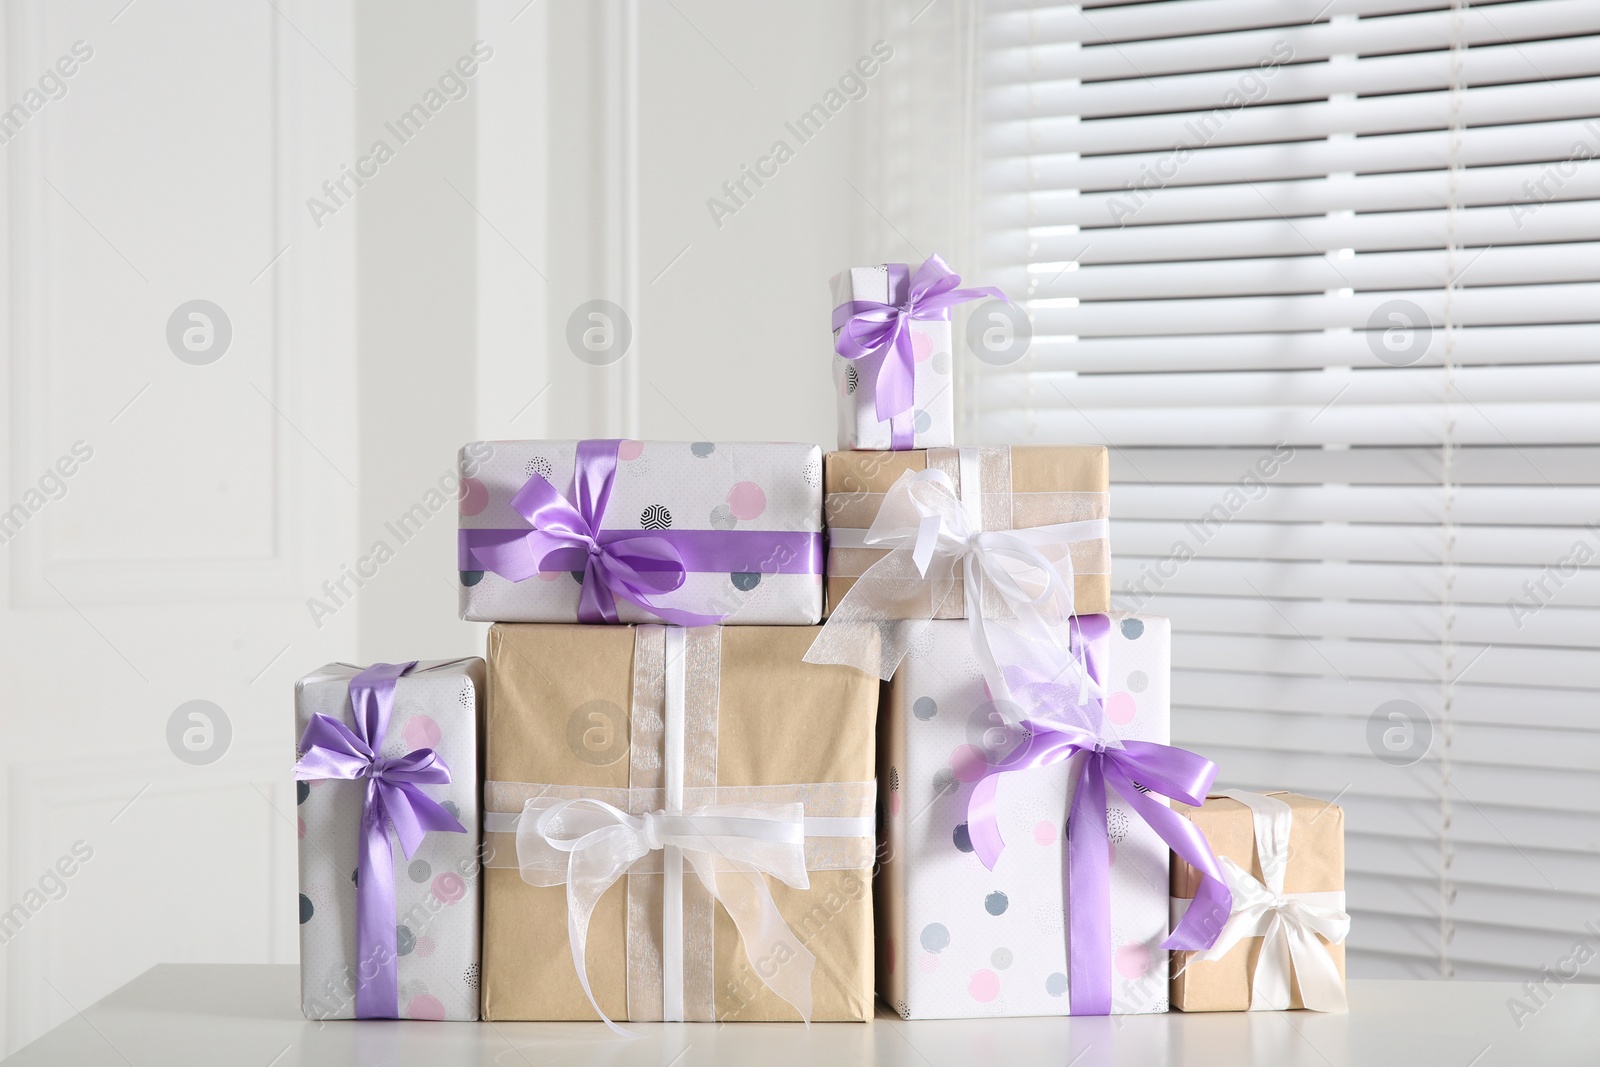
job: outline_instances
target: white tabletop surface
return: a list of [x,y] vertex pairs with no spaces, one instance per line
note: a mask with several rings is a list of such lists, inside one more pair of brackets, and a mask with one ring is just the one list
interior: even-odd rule
[[1351,981],[1349,1015],[1269,1012],[921,1022],[905,1022],[883,1008],[872,1024],[818,1024],[809,1030],[790,1024],[638,1024],[641,1040],[616,1039],[597,1023],[308,1022],[300,1016],[297,969],[291,965],[165,965],[154,968],[6,1060],[6,1064],[133,1067],[211,1064],[257,1067],[497,1064],[512,1067],[594,1063],[675,1067],[716,1063],[778,1067],[789,1064],[840,1067],[868,1062],[916,1067],[1007,1067],[1038,1063],[1066,1067],[1168,1063],[1197,1067],[1248,1064],[1324,1067],[1494,1067],[1500,1065],[1600,1064],[1600,984],[1553,987],[1545,1004],[1518,1028],[1506,1003],[1520,988],[1500,983]]

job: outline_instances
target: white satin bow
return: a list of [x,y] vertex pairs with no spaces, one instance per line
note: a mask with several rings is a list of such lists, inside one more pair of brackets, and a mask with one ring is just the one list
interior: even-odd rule
[[1238,790],[1228,790],[1217,793],[1251,807],[1263,881],[1226,856],[1220,859],[1221,870],[1233,896],[1233,911],[1212,948],[1192,954],[1195,960],[1216,961],[1244,938],[1259,936],[1263,938],[1252,981],[1251,1010],[1283,1010],[1289,1007],[1293,985],[1297,981],[1302,1003],[1307,1009],[1328,1012],[1347,1011],[1345,988],[1331,955],[1318,939],[1319,934],[1330,943],[1342,942],[1348,935],[1351,919],[1344,909],[1343,892],[1283,893],[1293,810],[1276,798]]
[[[960,497],[952,480],[942,470],[905,471],[888,491],[873,523],[855,546],[844,530],[830,531],[833,547],[886,548],[890,552],[866,570],[840,603],[805,658],[810,662],[846,663],[889,679],[928,620],[932,619],[952,591],[960,567],[973,650],[987,677],[1001,678],[994,646],[999,639],[1020,639],[1041,662],[1072,661],[1070,623],[1075,611],[1074,577],[1070,551],[1054,563],[1039,548],[1106,537],[1107,523],[1096,519],[1021,530],[986,531]],[[990,589],[1009,608],[1014,618],[1003,623],[987,610]],[[879,630],[879,642],[864,640],[858,630],[864,624]],[[1079,692],[1086,701],[1090,692],[1085,685]],[[883,626],[903,619],[909,625]]]
[[[601,1019],[616,1033],[629,1034],[603,1013],[593,995],[586,970],[586,942],[592,911],[605,891],[647,853],[670,846],[681,850],[712,897],[728,912],[739,932],[746,954],[757,975],[809,1023],[812,1005],[811,984],[815,958],[787,926],[764,879],[766,873],[799,890],[810,888],[805,859],[805,818],[800,803],[761,805],[716,804],[679,812],[657,811],[635,816],[599,799],[529,799],[517,821],[517,851],[522,880],[536,886],[567,885],[569,941],[579,982]],[[681,926],[683,913],[664,910],[663,926]]]

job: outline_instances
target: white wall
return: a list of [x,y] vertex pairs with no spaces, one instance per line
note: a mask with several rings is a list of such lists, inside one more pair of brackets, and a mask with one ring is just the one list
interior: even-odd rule
[[[479,167],[489,212],[518,246],[480,229],[480,429],[490,436],[591,436],[610,433],[672,439],[770,439],[833,442],[835,430],[828,356],[828,276],[855,261],[915,255],[900,233],[910,221],[881,217],[881,143],[872,139],[884,103],[907,60],[900,51],[806,144],[785,126],[826,95],[881,34],[862,5],[842,2],[747,5],[729,1],[640,5],[632,29],[623,4],[536,6],[509,25],[522,3],[497,1],[480,7],[480,36],[503,24],[513,29],[508,55],[549,58],[546,77],[531,80],[526,64],[510,62],[487,71],[479,118]],[[594,297],[621,304],[634,330],[634,347],[619,364],[595,369],[574,357],[565,339],[569,315]],[[782,139],[794,156],[736,205],[722,188],[770,153]],[[718,221],[706,203],[714,197],[736,209]],[[515,417],[541,388],[539,401]]]
[[[453,506],[428,496],[471,437],[603,436],[833,441],[826,278],[853,262],[910,257],[942,241],[889,183],[882,105],[910,88],[913,51],[897,40],[895,57],[806,145],[784,126],[820,100],[880,36],[879,9],[848,3],[532,4],[277,0],[271,5],[15,1],[4,14],[6,107],[79,38],[96,50],[68,87],[4,146],[7,349],[2,507],[10,508],[80,438],[96,452],[67,490],[0,547],[0,767],[0,911],[31,900],[43,874],[82,839],[95,855],[0,945],[0,1047],[11,1050],[159,961],[292,961],[296,954],[291,682],[325,661],[448,656],[481,648],[481,628],[456,619]],[[581,302],[605,296],[624,306],[636,335],[632,351],[612,367],[585,365],[566,345],[566,319]],[[164,336],[173,308],[198,297],[223,306],[235,332],[229,352],[206,367],[179,361]],[[204,767],[183,761],[168,743],[173,711],[194,698],[215,702],[232,728],[224,756]],[[388,126],[479,40],[494,51],[453,99],[402,145]],[[782,138],[795,155],[719,227],[706,203]],[[382,138],[394,153],[353,192],[325,193]],[[347,576],[381,539],[393,556],[358,586]],[[429,516],[403,543],[387,525],[419,503]]]

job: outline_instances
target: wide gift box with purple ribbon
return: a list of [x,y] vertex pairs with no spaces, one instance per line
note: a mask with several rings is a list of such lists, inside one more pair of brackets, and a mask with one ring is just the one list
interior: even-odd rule
[[[1119,613],[1079,616],[1072,627],[1073,656],[1054,666],[1002,666],[1003,693],[986,681],[964,622],[932,621],[891,681],[881,726],[879,779],[887,812],[884,861],[877,881],[878,991],[905,1019],[1167,1012],[1169,949],[1209,946],[1228,913],[1228,893],[1199,829],[1169,808],[1166,797],[1195,802],[1204,797],[1216,772],[1209,760],[1169,745],[1169,624],[1159,617]],[[1197,871],[1195,901],[1169,938],[1169,848],[1184,856]]]
[[484,1018],[497,1020],[851,1021],[872,1017],[872,868],[875,845],[874,729],[879,695],[878,680],[844,667],[802,663],[817,627],[498,625],[489,630],[489,697],[485,794]]
[[462,448],[458,559],[461,616],[473,621],[712,624],[812,624],[821,617],[821,450],[809,444],[700,442],[680,443],[613,440],[475,442]]
[[996,288],[961,288],[961,279],[935,254],[914,270],[903,262],[851,268],[832,277],[834,351],[833,366],[839,413],[838,437],[840,449],[901,450],[954,445],[953,391],[954,351],[950,312],[956,305],[987,298],[1006,299]]
[[300,956],[303,1012],[311,1020],[368,1018],[476,1020],[479,1013],[480,876],[479,757],[485,662],[474,658],[358,667],[334,663],[303,678],[296,685]]

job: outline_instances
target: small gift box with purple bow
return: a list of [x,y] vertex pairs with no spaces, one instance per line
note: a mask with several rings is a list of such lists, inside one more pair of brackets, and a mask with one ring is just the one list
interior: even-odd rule
[[[1169,623],[1160,617],[1117,613],[1076,617],[1072,658],[1051,668],[1003,666],[996,680],[985,679],[963,622],[934,620],[892,679],[881,725],[879,785],[887,820],[877,892],[878,991],[906,1019],[1006,1016],[1136,1014],[1168,1011],[1168,949],[1209,947],[1228,915],[1229,894],[1202,833],[1168,806],[1167,797],[1192,802],[1204,797],[1216,773],[1209,760],[1169,745]],[[1184,857],[1196,871],[1194,901],[1169,937],[1169,849]]]
[[458,560],[461,616],[472,621],[709,624],[814,624],[822,609],[821,453],[814,445],[786,443],[665,442],[614,440],[476,442],[462,448]]
[[475,1020],[479,1017],[480,869],[479,760],[485,669],[481,658],[358,667],[334,663],[301,679],[296,685],[296,714],[300,740],[294,774],[298,786],[300,963],[303,1013],[313,1020],[362,1018]]
[[961,279],[935,254],[914,271],[908,264],[892,263],[847,269],[831,279],[835,349],[834,370],[839,416],[839,448],[847,450],[904,450],[955,445],[953,391],[954,349],[949,310],[956,305],[985,298],[1007,299],[995,288],[961,288]]

